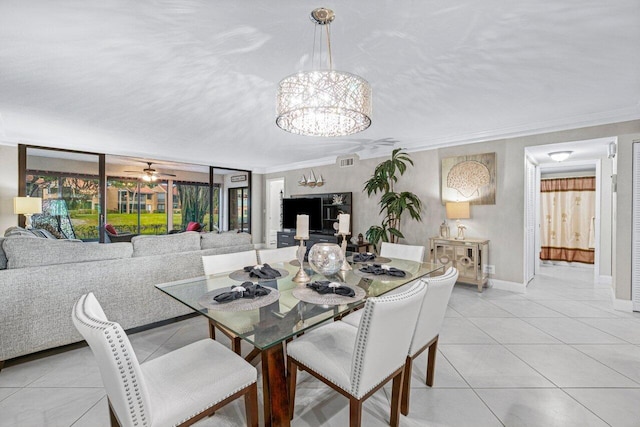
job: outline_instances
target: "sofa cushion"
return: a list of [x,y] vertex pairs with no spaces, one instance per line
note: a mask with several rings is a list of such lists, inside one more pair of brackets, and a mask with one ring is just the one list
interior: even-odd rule
[[200,231],[201,227],[199,223],[197,222],[189,222],[186,228],[186,231]]
[[4,234],[5,237],[12,237],[16,236],[20,237],[26,237],[37,238],[37,236],[33,233],[27,229],[21,227],[13,226],[8,228],[7,228]]
[[227,232],[221,233],[205,233],[201,234],[201,249],[223,248],[231,246],[251,244],[251,235],[247,233]]
[[185,232],[183,233],[157,236],[153,235],[142,235],[134,237],[131,241],[133,245],[133,257],[137,257],[159,255],[170,253],[176,253],[200,250],[200,234],[196,232]]
[[3,242],[5,239],[4,237],[0,237],[0,270],[3,270],[7,268],[7,260],[3,247]]
[[114,235],[117,235],[118,233],[116,229],[110,224],[106,224],[105,226],[105,230],[110,233]]
[[132,245],[127,243],[108,244],[90,243],[65,240],[37,239],[17,237],[4,239],[3,246],[7,259],[7,268],[11,269],[91,261],[114,259],[130,258],[133,252]]

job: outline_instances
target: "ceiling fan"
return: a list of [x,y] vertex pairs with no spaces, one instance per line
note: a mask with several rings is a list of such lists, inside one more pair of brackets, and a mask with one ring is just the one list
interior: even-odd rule
[[156,181],[160,177],[176,177],[176,174],[160,173],[156,169],[152,168],[152,162],[146,162],[148,166],[141,171],[123,171],[129,173],[133,173],[140,174],[140,178],[144,181],[149,182]]

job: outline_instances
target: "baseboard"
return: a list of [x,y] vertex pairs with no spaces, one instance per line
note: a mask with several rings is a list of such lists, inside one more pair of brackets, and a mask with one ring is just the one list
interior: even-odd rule
[[489,287],[492,287],[494,289],[504,290],[517,293],[526,293],[526,286],[524,283],[520,283],[495,279],[489,279]]
[[618,299],[615,297],[615,291],[612,287],[612,299],[613,307],[615,310],[627,312],[632,312],[633,310],[633,302],[632,300],[628,300]]
[[608,275],[602,275],[598,276],[598,283],[602,284],[611,285],[612,283],[612,276]]

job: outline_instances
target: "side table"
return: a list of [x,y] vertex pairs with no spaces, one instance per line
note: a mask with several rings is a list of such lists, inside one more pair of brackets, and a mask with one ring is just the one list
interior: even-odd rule
[[458,269],[459,273],[458,281],[464,283],[474,284],[478,286],[478,291],[482,292],[484,286],[488,280],[488,275],[483,270],[483,266],[488,264],[489,260],[489,240],[481,239],[469,239],[462,240],[433,237],[429,239],[431,252],[431,262],[443,265],[449,264]]

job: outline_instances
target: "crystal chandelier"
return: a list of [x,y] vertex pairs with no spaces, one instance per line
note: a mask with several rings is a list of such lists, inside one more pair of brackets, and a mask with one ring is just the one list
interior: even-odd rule
[[333,70],[329,25],[336,17],[331,9],[319,8],[311,11],[311,19],[320,31],[322,40],[322,31],[326,28],[327,49],[329,66],[328,70],[317,70],[297,73],[284,78],[279,84],[277,99],[277,115],[276,124],[285,131],[301,135],[331,137],[350,135],[367,129],[371,123],[371,88],[368,82],[359,76],[346,72]]

